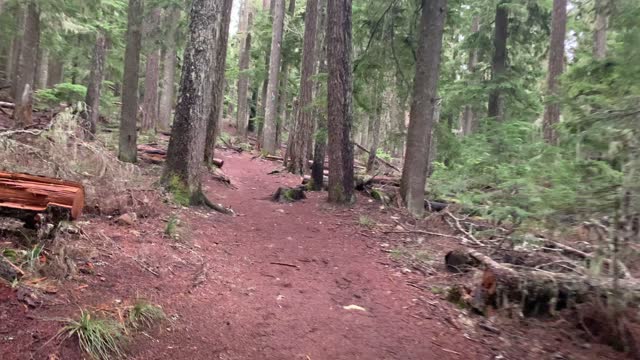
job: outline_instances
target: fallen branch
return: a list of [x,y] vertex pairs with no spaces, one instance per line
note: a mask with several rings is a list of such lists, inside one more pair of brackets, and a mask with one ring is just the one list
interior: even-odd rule
[[207,196],[202,193],[201,196],[202,203],[208,207],[216,211],[227,215],[234,216],[235,216],[235,212],[230,208],[228,208],[222,205],[217,203],[213,203]]
[[4,108],[15,109],[15,105],[14,103],[4,102],[0,101],[0,107]]
[[[392,169],[398,172],[402,172],[401,169],[382,159],[376,155],[375,158],[378,161]],[[355,142],[352,143],[361,150],[368,154],[370,154],[370,151],[365,148],[361,145]]]
[[271,265],[277,265],[282,266],[295,268],[299,270],[301,268],[298,265],[285,263],[279,262],[270,262]]
[[[577,256],[583,259],[594,259],[595,255],[588,253],[582,251],[561,243],[555,241],[549,240],[545,240],[548,246],[557,248],[561,250],[562,252]],[[621,261],[617,261],[616,265],[625,279],[634,279],[627,267]],[[612,259],[604,259],[604,263],[612,266]]]
[[460,219],[451,214],[448,210],[444,214],[448,216],[453,220],[454,220],[454,227],[459,231],[465,235],[465,237],[477,245],[477,246],[484,247],[485,245],[477,239],[468,231],[466,231],[460,223]]

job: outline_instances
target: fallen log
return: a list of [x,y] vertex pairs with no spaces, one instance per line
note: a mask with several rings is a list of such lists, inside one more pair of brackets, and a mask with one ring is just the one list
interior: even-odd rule
[[[375,158],[376,160],[390,168],[396,171],[401,173],[402,171],[397,167],[386,161],[382,159],[376,155]],[[370,151],[365,148],[361,145],[355,142],[353,144],[361,150],[368,154],[370,154]]]
[[[483,266],[484,270],[481,284],[475,284],[469,297],[469,304],[478,311],[485,312],[488,307],[505,307],[509,301],[522,305],[522,313],[527,316],[546,314],[584,302],[593,297],[623,296],[633,302],[640,300],[640,281],[625,279],[617,279],[617,288],[615,288],[613,279],[602,277],[591,277],[577,274],[563,273],[557,273],[530,268],[521,267],[518,271],[507,265],[499,263],[490,257],[473,249],[463,248],[448,253],[445,257],[445,264],[449,269],[453,264],[448,264],[455,259],[455,268]],[[614,294],[617,289],[621,294]]]
[[0,101],[0,107],[4,108],[15,109],[15,105],[14,103],[4,102]]
[[[162,148],[157,147],[157,144],[153,143],[147,144],[141,144],[137,146],[138,153],[142,159],[155,164],[160,164],[166,160],[167,150]],[[219,168],[221,168],[224,164],[224,160],[217,158],[212,159],[212,164]]]
[[305,191],[305,187],[301,185],[295,188],[285,187],[279,187],[276,191],[272,196],[272,201],[276,202],[285,203],[294,202],[299,200],[306,199]]
[[84,205],[84,188],[80,183],[26,174],[0,172],[0,212],[5,215],[20,219],[28,223],[34,221],[37,214],[52,211],[56,222],[64,218],[76,219],[81,215]]

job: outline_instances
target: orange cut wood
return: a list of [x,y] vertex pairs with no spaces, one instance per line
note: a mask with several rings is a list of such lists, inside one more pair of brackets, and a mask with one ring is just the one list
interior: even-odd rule
[[84,204],[84,187],[79,183],[64,180],[25,174],[0,172],[0,207],[39,212],[45,211],[50,207],[56,207],[68,209],[70,213],[71,219],[76,219],[81,215]]

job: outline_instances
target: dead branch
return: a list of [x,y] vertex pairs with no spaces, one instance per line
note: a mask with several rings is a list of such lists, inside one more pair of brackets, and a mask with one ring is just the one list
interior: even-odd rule
[[465,237],[477,245],[478,246],[482,247],[486,246],[472,235],[469,231],[465,230],[461,224],[460,223],[460,219],[456,217],[448,211],[443,212],[445,215],[450,217],[454,222],[454,227],[459,231],[465,235]]
[[[376,155],[375,158],[376,160],[390,168],[398,172],[402,172],[401,169],[382,159]],[[356,142],[353,142],[354,145],[364,152],[368,154],[370,154],[370,151],[365,148],[361,145]]]

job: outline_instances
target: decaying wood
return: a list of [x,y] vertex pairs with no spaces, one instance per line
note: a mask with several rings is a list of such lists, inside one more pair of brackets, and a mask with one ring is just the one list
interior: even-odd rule
[[[564,244],[555,241],[547,240],[546,244],[548,248],[558,248],[564,253],[571,255],[573,255],[585,260],[592,259],[596,256],[593,254],[587,253]],[[617,261],[618,270],[619,270],[623,278],[629,279],[633,278],[630,272],[626,266],[621,262]],[[611,267],[612,259],[604,259],[603,262]]]
[[67,214],[70,219],[76,219],[81,215],[84,205],[84,189],[82,185],[78,183],[63,180],[24,174],[0,172],[0,208],[11,209],[19,213],[24,212],[25,216],[30,216],[33,214],[41,213],[53,208],[58,209]]
[[[398,172],[403,172],[399,168],[384,160],[377,156],[375,156],[376,160],[390,168]],[[371,152],[361,145],[355,142],[353,144],[361,150],[368,154]]]
[[299,200],[306,199],[305,190],[305,186],[299,186],[295,188],[285,187],[279,187],[276,191],[272,196],[272,201],[284,203],[287,202],[294,202]]
[[[519,267],[517,271],[511,266],[499,263],[490,257],[476,250],[466,248],[455,250],[457,256],[463,256],[469,259],[468,267],[482,265],[484,269],[483,283],[475,285],[474,293],[475,307],[479,307],[476,299],[482,299],[483,305],[505,306],[510,301],[522,305],[522,309],[526,316],[547,313],[551,313],[555,310],[583,302],[593,296],[609,297],[614,291],[613,279],[602,277],[593,277],[563,273],[556,273],[530,268]],[[640,281],[625,279],[618,279],[618,285],[625,297],[634,302],[640,300]],[[450,259],[453,252],[446,254]]]
[[[159,145],[155,143],[151,143],[147,144],[141,144],[137,146],[138,153],[141,159],[155,164],[159,164],[165,161],[167,154],[167,150],[162,148],[156,147]],[[220,168],[224,165],[224,160],[217,158],[213,158],[212,164]]]

